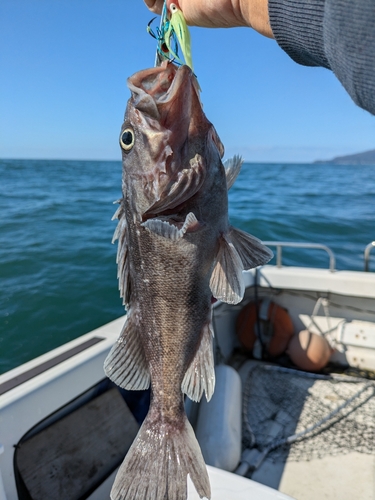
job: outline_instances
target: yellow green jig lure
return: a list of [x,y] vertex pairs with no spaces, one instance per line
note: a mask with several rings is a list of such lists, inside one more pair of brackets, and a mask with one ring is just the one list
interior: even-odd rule
[[[148,25],[147,30],[158,42],[155,65],[160,65],[163,60],[172,60],[180,64],[186,64],[193,70],[191,50],[191,40],[189,31],[185,19],[181,10],[173,3],[170,6],[170,18],[167,13],[166,2],[164,2],[160,25],[156,35],[152,31],[150,26],[154,19],[152,19]],[[183,55],[184,61],[178,56],[178,44],[180,47]]]
[[189,31],[184,17],[182,11],[173,3],[170,5],[171,15],[168,29],[165,36],[165,41],[170,52],[175,57],[178,55],[173,52],[170,42],[173,33],[176,36],[182,51],[186,63],[193,71],[193,67],[191,51],[191,40]]

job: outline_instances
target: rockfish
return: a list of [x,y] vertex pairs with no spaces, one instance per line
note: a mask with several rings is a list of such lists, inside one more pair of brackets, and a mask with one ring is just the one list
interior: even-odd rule
[[206,467],[196,438],[184,410],[184,393],[193,400],[199,401],[204,391],[209,401],[214,391],[214,369],[211,316],[212,297],[234,304],[242,300],[244,289],[241,271],[267,263],[273,254],[259,240],[229,225],[227,191],[235,180],[242,162],[237,156],[224,167],[221,160],[224,149],[214,128],[203,113],[197,80],[188,66],[177,67],[165,61],[161,66],[141,71],[129,78],[128,85],[131,91],[120,136],[123,164],[122,199],[115,215],[119,220],[114,239],[119,239],[117,260],[120,291],[128,312],[126,324],[106,360],[105,370],[110,379],[123,388],[133,390],[147,389],[151,383],[151,400],[149,412],[120,468],[111,492],[111,500],[184,500],[187,496],[187,474],[189,474],[200,496],[210,498],[210,486]]

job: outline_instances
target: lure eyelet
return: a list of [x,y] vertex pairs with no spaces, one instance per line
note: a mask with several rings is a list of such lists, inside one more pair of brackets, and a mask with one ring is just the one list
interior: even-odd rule
[[129,128],[127,128],[121,133],[120,138],[120,146],[127,152],[128,152],[133,148],[135,140],[135,136],[133,130]]

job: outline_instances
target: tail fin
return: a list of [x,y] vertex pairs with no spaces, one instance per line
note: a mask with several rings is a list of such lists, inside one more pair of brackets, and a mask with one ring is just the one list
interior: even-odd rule
[[187,474],[189,474],[196,489],[201,498],[205,497],[209,499],[211,495],[209,479],[200,448],[190,424],[185,415],[182,423],[178,427],[164,423],[159,424],[150,418],[150,412],[138,433],[133,444],[125,458],[117,474],[111,493],[111,500],[185,500],[187,496]]

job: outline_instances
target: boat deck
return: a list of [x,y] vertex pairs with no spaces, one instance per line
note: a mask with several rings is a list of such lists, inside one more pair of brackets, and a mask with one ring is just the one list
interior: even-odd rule
[[[254,481],[209,467],[215,500],[241,499],[250,497],[264,500],[292,498],[299,500],[354,500],[375,500],[375,407],[370,369],[375,365],[375,347],[372,328],[375,324],[375,275],[368,273],[266,266],[260,270],[243,274],[247,287],[243,303],[233,306],[217,303],[214,308],[215,343],[214,351],[217,364],[235,368],[243,391],[243,399],[234,410],[242,421],[242,451],[253,448],[247,475]],[[86,404],[98,397],[97,388],[104,380],[103,363],[108,352],[120,333],[125,317],[123,317],[0,376],[0,500],[18,500],[13,460],[16,445],[34,437],[24,449],[38,447],[36,436],[40,430],[52,428],[60,417],[64,418],[84,405],[77,404],[83,394],[88,394]],[[309,327],[324,335],[329,333],[339,348],[332,360],[342,365],[342,373],[346,371],[345,364],[353,366],[360,375],[355,382],[342,379],[342,390],[330,380],[341,370],[328,368],[323,376],[292,375],[290,381],[277,386],[273,381],[266,383],[265,373],[260,373],[260,379],[251,378],[260,366],[271,372],[270,363],[257,360],[251,354],[245,357],[236,334],[236,318],[243,305],[254,299],[255,295],[260,300],[266,296],[288,310],[296,331]],[[324,418],[343,404],[344,419],[339,413],[330,418],[311,435],[288,446],[284,444],[267,451],[257,467],[255,458],[266,449],[270,442],[298,433]],[[86,498],[93,500],[107,499],[114,476],[114,461],[96,484],[102,481]],[[39,472],[26,464],[35,461],[32,454],[26,453],[19,463],[25,477],[30,475],[37,489]],[[292,367],[281,356],[276,380],[280,383],[285,367]],[[343,323],[360,327],[358,334],[342,327]],[[196,417],[206,404],[191,406]],[[324,399],[315,400],[316,413],[309,408],[316,395]],[[124,410],[106,412],[116,416],[128,411],[129,406]],[[196,491],[189,487],[189,500],[196,498]],[[323,298],[325,307],[312,313]],[[55,495],[56,500],[66,500],[66,496]],[[70,436],[80,425],[72,425]],[[254,388],[258,390],[258,400],[254,398]],[[219,383],[214,394],[221,394]],[[129,436],[138,429],[138,421]],[[259,393],[264,402],[263,407],[259,402]],[[221,435],[217,435],[216,442],[221,443]],[[263,408],[262,412],[256,412],[253,408]],[[270,398],[274,407],[268,407]]]

